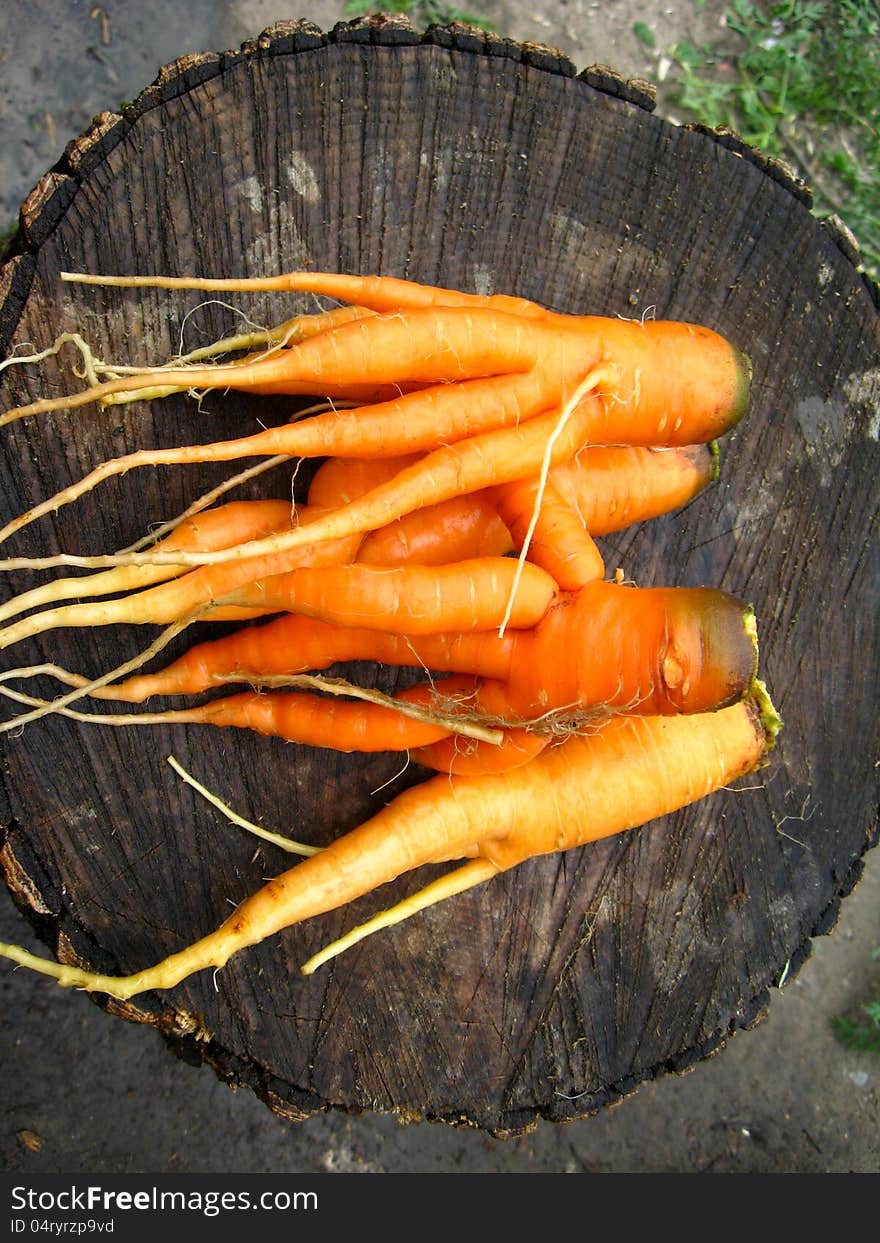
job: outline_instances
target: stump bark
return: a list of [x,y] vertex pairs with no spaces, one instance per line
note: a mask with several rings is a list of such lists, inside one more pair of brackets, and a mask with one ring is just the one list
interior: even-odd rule
[[[1,272],[0,348],[49,344],[61,331],[78,329],[106,359],[154,361],[176,351],[181,323],[202,296],[61,286],[58,271],[242,275],[302,269],[378,272],[477,291],[517,293],[562,311],[687,319],[721,330],[752,357],[752,408],[723,448],[720,482],[681,512],[602,542],[607,564],[643,584],[715,584],[753,601],[760,623],[763,671],[786,724],[771,766],[738,788],[626,835],[521,868],[363,943],[310,979],[297,966],[328,940],[427,879],[423,873],[235,957],[224,970],[109,1011],[160,1028],[184,1056],[201,1058],[290,1118],[333,1107],[466,1122],[500,1135],[592,1113],[656,1075],[685,1069],[763,1015],[773,988],[807,958],[811,937],[829,930],[878,832],[878,503],[880,360],[876,291],[861,273],[847,232],[810,216],[808,189],[730,134],[674,126],[652,115],[650,90],[598,67],[581,73],[558,53],[456,26],[417,33],[403,21],[363,21],[324,34],[303,22],[276,27],[236,52],[189,57],[170,66],[122,115],[102,114],[24,204],[18,252]],[[163,759],[170,752],[237,810],[317,843],[330,841],[424,774],[390,756],[354,758],[196,727],[118,732],[50,717],[4,739],[1,805],[5,880],[55,953],[103,971],[131,972],[205,933],[285,861],[245,838],[179,782]],[[137,447],[239,435],[286,413],[287,403],[212,395],[200,414],[188,399],[49,416],[4,428],[2,522],[107,458]],[[221,471],[133,472],[15,537],[15,552],[98,552],[124,546],[224,475]],[[150,635],[115,629],[51,634],[6,655],[7,665],[50,660],[94,674],[137,653]],[[73,391],[69,357],[3,373],[2,409],[46,392]],[[234,304],[260,323],[276,322],[312,302],[236,294]],[[215,303],[191,318],[204,338],[224,336],[235,322]],[[249,494],[287,494],[290,470],[254,483]],[[398,675],[364,668],[346,671],[392,689]],[[5,575],[4,598],[32,580]]]

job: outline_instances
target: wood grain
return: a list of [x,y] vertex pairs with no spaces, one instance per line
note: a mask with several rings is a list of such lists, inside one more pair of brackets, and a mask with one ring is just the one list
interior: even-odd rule
[[[113,1010],[161,1027],[184,1055],[201,1057],[290,1117],[333,1107],[466,1122],[500,1134],[593,1112],[652,1076],[683,1069],[759,1018],[779,977],[808,956],[810,938],[829,928],[878,830],[878,511],[880,372],[876,293],[857,269],[846,236],[810,216],[807,189],[730,135],[676,127],[652,116],[650,92],[597,67],[581,75],[558,53],[457,27],[420,34],[400,21],[352,23],[326,35],[302,22],[278,26],[236,52],[177,61],[119,117],[104,113],[27,200],[18,255],[2,270],[0,347],[46,343],[75,327],[107,358],[155,360],[175,349],[181,322],[199,295],[62,287],[59,270],[246,275],[302,268],[383,273],[468,289],[517,293],[564,311],[690,319],[724,332],[749,353],[755,370],[750,413],[722,448],[722,479],[681,513],[604,541],[607,564],[642,583],[715,584],[749,598],[758,609],[764,672],[786,725],[772,764],[745,785],[632,833],[562,857],[542,859],[368,941],[307,980],[296,969],[319,946],[424,879],[418,875],[237,957],[222,972]],[[320,844],[353,826],[423,772],[397,774],[399,756],[350,758],[202,729],[114,731],[48,718],[4,739],[1,802],[6,880],[53,949],[103,970],[133,971],[208,930],[283,862],[224,823],[179,782],[163,759],[170,752],[240,810]],[[232,395],[209,397],[201,415],[187,399],[46,417],[3,429],[3,522],[105,458],[137,447],[239,435],[288,408]],[[15,538],[15,552],[104,551],[127,544],[224,473],[170,470],[121,477]],[[55,633],[14,651],[15,663],[48,659],[91,673],[136,654],[149,634],[118,629]],[[68,359],[3,372],[2,407],[74,387]],[[255,320],[271,323],[312,302],[239,295],[233,301]],[[230,313],[211,304],[189,322],[208,338],[230,331]],[[251,489],[286,494],[290,472],[277,471]],[[362,668],[350,671],[391,688],[398,675]],[[37,579],[5,575],[5,596]]]

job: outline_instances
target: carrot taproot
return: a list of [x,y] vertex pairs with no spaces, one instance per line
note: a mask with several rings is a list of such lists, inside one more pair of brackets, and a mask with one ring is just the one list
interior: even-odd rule
[[515,629],[534,625],[547,612],[558,590],[555,581],[537,566],[528,565],[521,576],[510,558],[484,558],[434,567],[413,565],[382,567],[365,565],[345,559],[351,541],[340,540],[313,545],[296,570],[285,570],[283,553],[236,563],[231,567],[208,566],[158,587],[108,601],[93,601],[44,610],[0,630],[0,650],[36,634],[63,627],[96,627],[114,624],[166,624],[183,619],[201,607],[205,620],[232,620],[282,612],[298,612],[338,624],[401,633],[422,634],[448,630],[487,630],[498,626],[508,606],[513,609],[509,624]]
[[[357,828],[269,882],[238,906],[214,931],[143,971],[114,976],[40,958],[17,946],[0,943],[0,955],[54,978],[59,984],[127,999],[146,991],[171,989],[198,971],[223,968],[235,954],[305,920],[340,907],[419,866],[443,860],[472,859],[464,876],[469,887],[542,854],[561,852],[641,825],[697,800],[753,770],[766,756],[780,724],[767,695],[759,699],[757,690],[752,698],[705,716],[614,718],[594,734],[574,736],[509,773],[452,779],[444,775],[410,789]],[[445,886],[435,881],[434,900],[456,889],[455,871]]]
[[[664,449],[629,446],[588,446],[567,462],[561,462],[550,471],[549,482],[591,536],[603,536],[676,509],[692,499],[717,476],[717,447],[702,444]],[[419,509],[364,537],[357,558],[367,563],[394,564],[407,560],[428,564],[513,551],[516,544],[499,516],[495,492],[488,489]],[[347,459],[331,459],[317,474],[329,469],[343,478],[349,468],[357,471],[359,464]],[[315,504],[329,504],[320,491],[315,496]]]
[[[291,524],[292,508],[290,501],[268,500],[234,501],[213,509],[208,509],[179,523],[165,539],[156,544],[157,548],[215,549],[227,547],[283,529]],[[147,587],[186,572],[177,566],[124,566],[83,577],[60,578],[49,581],[0,605],[0,622],[21,612],[65,600],[98,597]]]
[[[591,583],[553,607],[537,626],[500,638],[493,633],[466,647],[460,633],[454,656],[443,650],[443,636],[424,644],[416,634],[407,635],[394,656],[387,632],[358,652],[347,630],[348,655],[384,655],[392,664],[424,661],[427,666],[476,676],[465,697],[447,706],[446,716],[462,715],[503,728],[546,733],[592,728],[610,713],[641,715],[705,714],[740,700],[750,691],[757,673],[757,639],[753,612],[739,599],[710,588],[631,588],[612,583]],[[482,747],[486,755],[463,756],[456,768],[449,748],[436,751],[432,765],[459,771],[500,771],[516,759],[513,742],[503,754]],[[168,722],[217,719],[226,710],[222,699],[194,711],[203,715],[185,718],[173,711],[163,718]],[[103,698],[126,695],[125,685],[101,692]],[[272,680],[266,668],[252,672],[253,680]],[[486,677],[474,666],[491,667],[503,676]],[[531,740],[516,734],[526,759]],[[233,695],[231,712],[240,712],[240,698]],[[160,723],[164,715],[153,713],[149,722]],[[432,692],[434,683],[426,683],[422,693]],[[236,681],[249,676],[239,667]]]
[[[461,709],[474,695],[475,679],[455,675],[439,680],[415,684],[391,696],[349,683],[306,675],[291,680],[295,688],[303,685],[314,690],[261,690],[238,693],[199,705],[162,712],[117,715],[82,712],[65,707],[60,713],[84,724],[128,728],[166,724],[207,725],[220,728],[246,729],[267,737],[344,752],[406,751],[423,748],[422,765],[449,773],[456,758],[454,750],[431,752],[431,745],[453,737],[467,743],[471,766],[477,772],[475,746],[483,747],[483,770],[491,771],[490,751],[506,757],[495,761],[496,770],[524,762],[527,743],[518,744],[517,736],[525,731],[505,731],[492,724],[469,719]],[[49,706],[46,701],[0,687],[3,694],[34,708]]]
[[[114,721],[97,719],[99,724],[125,725],[162,723],[208,725],[219,728],[247,729],[266,737],[344,752],[402,751],[427,745],[449,736],[449,726],[401,714],[394,707],[295,691],[275,692],[241,692],[194,707],[173,710],[166,714],[155,714],[154,718],[120,717]],[[420,685],[395,696],[399,701],[423,704],[428,698],[428,688]]]
[[[610,712],[634,714],[705,713],[745,696],[757,672],[758,648],[754,614],[742,600],[713,588],[635,588],[613,583],[591,583],[576,593],[563,593],[534,628],[498,633],[460,632],[414,635],[336,625],[293,614],[194,646],[165,669],[92,690],[87,678],[48,665],[16,672],[52,675],[105,701],[140,703],[155,695],[191,695],[231,682],[264,682],[327,668],[336,663],[370,660],[477,678],[460,710],[470,718],[491,721],[507,729],[523,727],[538,733],[591,726]],[[489,751],[489,764],[499,766],[500,758]],[[162,714],[154,713],[150,723],[161,723]]]
[[210,292],[266,292],[307,293],[357,305],[379,313],[403,308],[412,309],[436,307],[492,307],[528,317],[545,317],[548,313],[541,306],[526,299],[503,295],[480,295],[387,276],[316,272],[296,272],[258,278],[191,278],[187,277],[102,275],[85,273],[63,272],[59,275],[64,282],[106,287],[182,289]]
[[[336,663],[372,660],[394,666],[419,666],[439,672],[466,672],[502,679],[509,676],[513,647],[522,631],[513,631],[500,640],[496,634],[474,631],[411,636],[352,626],[340,626],[299,614],[287,614],[265,624],[248,627],[228,635],[194,645],[163,670],[135,675],[123,682],[98,690],[93,697],[120,702],[141,703],[157,695],[192,695],[232,682],[293,675],[327,668]],[[89,679],[60,669],[42,666],[39,670],[77,687],[85,686]]]
[[664,447],[650,447],[629,445],[587,446],[569,460],[555,467],[551,476],[554,487],[581,517],[585,528],[594,536],[603,536],[669,512],[684,505],[718,477],[718,445],[712,443]]
[[347,321],[303,339],[290,348],[225,364],[150,369],[96,385],[76,394],[29,403],[0,416],[0,426],[36,414],[79,407],[142,388],[146,376],[152,386],[184,392],[192,388],[212,390],[227,389],[265,395],[311,395],[335,398],[374,400],[393,393],[396,385],[445,383],[481,377],[506,376],[533,369],[548,338],[543,319],[527,319],[495,309],[436,306],[393,311]]
[[603,559],[578,510],[562,497],[550,480],[542,490],[537,480],[519,480],[496,489],[494,495],[497,512],[509,531],[515,548],[526,549],[531,560],[552,575],[561,588],[575,591],[586,583],[604,576],[605,568]]
[[[45,609],[18,620],[0,630],[0,649],[56,628],[102,626],[116,624],[164,624],[182,619],[198,611],[206,617],[209,609],[214,621],[222,618],[216,603],[237,588],[288,570],[293,566],[317,566],[350,563],[356,554],[360,538],[356,533],[338,540],[303,542],[291,554],[285,550],[236,560],[233,564],[208,564],[190,572],[178,573],[172,580],[110,600],[97,600]],[[321,511],[300,507],[295,513],[303,529],[321,517]],[[133,554],[128,566],[119,567],[132,572],[152,567],[149,555]],[[245,605],[227,614],[227,618],[265,614],[269,609]],[[157,568],[166,570],[174,566],[174,561],[161,563]],[[290,529],[291,508],[288,501],[286,529]],[[169,551],[167,544],[155,554],[160,557]]]
[[529,564],[518,577],[516,563],[504,556],[429,567],[414,565],[379,567],[360,563],[298,568],[226,594],[223,601],[228,605],[277,612],[301,612],[343,626],[348,625],[414,635],[447,631],[487,630],[496,629],[511,598],[514,604],[509,625],[515,629],[534,626],[549,609],[558,590],[555,581],[538,566]]
[[[314,538],[321,541],[363,535],[427,504],[542,472],[557,461],[567,460],[584,443],[589,429],[605,403],[593,392],[613,375],[606,367],[589,373],[572,394],[562,410],[536,416],[523,424],[473,436],[438,448],[357,499],[317,519],[313,526]],[[45,568],[58,563],[92,569],[124,564],[163,564],[204,565],[280,552],[308,542],[302,529],[258,541],[253,541],[226,552],[206,553],[166,550],[134,554],[11,559],[0,562],[0,569]],[[28,515],[16,520],[23,524]]]

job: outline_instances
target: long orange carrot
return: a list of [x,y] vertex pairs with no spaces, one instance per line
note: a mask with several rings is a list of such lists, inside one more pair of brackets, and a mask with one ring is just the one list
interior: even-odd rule
[[[301,616],[287,616],[194,647],[162,671],[138,675],[97,692],[99,698],[138,703],[154,695],[195,694],[233,680],[256,680],[324,669],[337,662],[375,660],[386,664],[471,674],[484,679],[481,695],[487,714],[529,721],[551,712],[603,706],[649,713],[702,711],[743,694],[754,676],[758,659],[754,614],[741,599],[713,588],[638,588],[598,581],[574,593],[564,593],[536,627],[504,634],[454,632],[430,635],[397,635],[363,628],[335,626]],[[87,680],[66,674],[76,686]]]
[[[685,505],[717,476],[717,455],[711,446],[702,444],[677,448],[657,449],[629,446],[590,446],[550,470],[548,482],[568,504],[584,529],[594,536],[606,535]],[[357,559],[374,564],[393,564],[408,561],[430,564],[513,551],[516,544],[498,514],[497,493],[489,489],[419,509],[364,537]],[[315,505],[343,504],[364,493],[366,487],[343,495],[343,479],[360,473],[367,463],[338,458],[330,460],[316,475]],[[323,480],[338,479],[338,499],[330,501],[323,489]],[[412,463],[400,458],[401,467]]]
[[[437,449],[360,498],[310,523],[313,542],[363,535],[427,504],[531,475],[568,458],[583,445],[594,422],[604,419],[602,398],[588,395],[611,374],[605,368],[590,373],[573,393],[563,410],[532,418],[520,426],[485,433]],[[277,553],[310,542],[303,530],[296,530],[261,541],[254,541],[227,552],[197,553],[170,550],[114,556],[66,557],[63,562],[97,569],[120,564],[165,564],[204,565]],[[26,558],[28,568],[44,567],[47,562]],[[17,568],[18,561],[0,562],[0,568]]]
[[526,550],[530,560],[548,572],[563,589],[576,590],[586,583],[603,577],[605,570],[604,561],[578,510],[562,497],[550,480],[542,490],[537,480],[520,480],[494,490],[497,513],[509,530],[515,548]]
[[[182,522],[155,547],[167,549],[213,550],[264,537],[291,525],[293,509],[289,500],[234,501],[214,509],[208,509]],[[13,598],[0,607],[0,622],[23,611],[64,600],[103,596],[146,587],[180,575],[186,567],[144,565],[119,567],[87,576],[55,579]]]
[[435,307],[489,307],[528,317],[544,317],[549,313],[534,302],[506,295],[481,295],[385,276],[308,272],[296,272],[258,278],[203,278],[152,276],[120,276],[62,272],[60,277],[66,282],[108,287],[182,289],[205,291],[297,292],[308,293],[358,305],[376,312]]
[[360,564],[299,568],[227,594],[223,602],[238,607],[263,609],[267,612],[298,612],[338,624],[413,635],[450,631],[489,630],[498,628],[509,605],[512,611],[508,624],[515,629],[534,626],[545,615],[558,591],[554,579],[536,565],[526,564],[519,575],[516,563],[505,556],[427,567],[416,565],[382,567]]
[[[498,309],[496,305],[424,305],[347,322],[258,361],[203,368],[150,373],[154,385],[230,387],[261,393],[318,393],[357,400],[369,386],[430,386],[400,398],[407,410],[405,443],[379,439],[366,431],[366,415],[356,420],[362,435],[345,450],[333,446],[332,453],[397,453],[431,446],[430,431],[436,424],[431,406],[438,403],[448,412],[448,387],[457,380],[476,386],[473,395],[458,403],[457,419],[438,436],[444,441],[462,439],[557,405],[596,366],[612,366],[618,375],[613,424],[619,434],[592,435],[597,443],[678,444],[715,438],[742,415],[747,397],[748,377],[745,361],[728,342],[707,328],[693,325],[540,314],[529,316]],[[52,498],[48,508],[59,508],[109,476],[135,466],[211,460],[263,453],[309,455],[300,438],[269,433],[237,442],[129,455],[105,465]],[[134,391],[143,377],[129,376],[100,385],[72,398],[33,403],[0,416],[0,424],[38,412]],[[47,511],[45,504],[33,508],[0,531],[0,540]],[[488,424],[485,400],[487,378],[493,403],[508,412]],[[703,434],[688,436],[684,431],[696,411],[700,413]]]
[[616,718],[595,734],[573,737],[512,772],[478,777],[439,777],[408,790],[364,824],[270,882],[241,904],[215,931],[146,970],[116,977],[41,959],[16,946],[0,944],[0,955],[53,977],[63,986],[103,992],[125,1000],[147,990],[172,988],[197,971],[222,968],[234,954],[304,920],[342,906],[418,866],[441,860],[469,858],[474,862],[432,886],[431,901],[486,880],[537,855],[565,850],[640,825],[703,797],[755,768],[767,753],[779,724],[768,699],[758,703],[750,700],[702,717]]

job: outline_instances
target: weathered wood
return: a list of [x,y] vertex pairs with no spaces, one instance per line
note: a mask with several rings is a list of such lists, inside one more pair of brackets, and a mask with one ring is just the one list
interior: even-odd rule
[[[749,782],[657,824],[566,856],[537,861],[364,943],[309,980],[296,967],[327,940],[425,879],[421,874],[239,956],[222,972],[112,1010],[160,1027],[183,1051],[252,1086],[275,1110],[296,1118],[330,1106],[469,1122],[500,1134],[592,1112],[661,1072],[684,1069],[760,1017],[779,978],[809,954],[809,938],[829,928],[877,832],[878,500],[878,325],[870,289],[833,232],[810,217],[802,188],[729,136],[677,128],[651,115],[649,94],[601,70],[574,76],[565,59],[459,26],[414,37],[404,24],[371,22],[322,34],[306,23],[282,23],[236,52],[176,62],[133,104],[74,147],[56,175],[78,187],[62,212],[53,181],[51,230],[31,210],[21,256],[3,272],[2,343],[48,344],[60,331],[79,328],[105,358],[158,360],[176,347],[179,325],[200,295],[61,287],[59,269],[246,275],[304,267],[386,273],[465,288],[519,293],[561,310],[692,319],[736,339],[754,362],[753,404],[746,421],[722,448],[722,480],[682,513],[603,542],[608,565],[643,583],[717,584],[753,600],[760,620],[763,669],[786,723],[772,766]],[[208,930],[283,861],[225,824],[174,777],[163,757],[172,753],[237,808],[318,843],[343,832],[422,774],[387,756],[353,759],[199,728],[117,732],[50,718],[3,742],[4,873],[55,949],[104,970],[135,970]],[[55,416],[4,428],[3,521],[105,458],[136,447],[208,437],[207,420],[226,438],[283,415],[285,405],[214,395],[199,416],[187,399]],[[100,551],[130,543],[148,522],[171,516],[224,471],[167,471],[120,478],[15,539],[17,551]],[[118,630],[48,635],[4,659],[52,659],[88,673],[136,654],[148,635]],[[69,359],[3,372],[2,407],[74,386]],[[290,314],[292,301],[244,294],[234,302],[265,323]],[[228,313],[212,304],[197,319],[209,337],[230,330]],[[287,490],[290,472],[277,472],[251,491]],[[24,574],[3,584],[6,595],[27,585]]]

